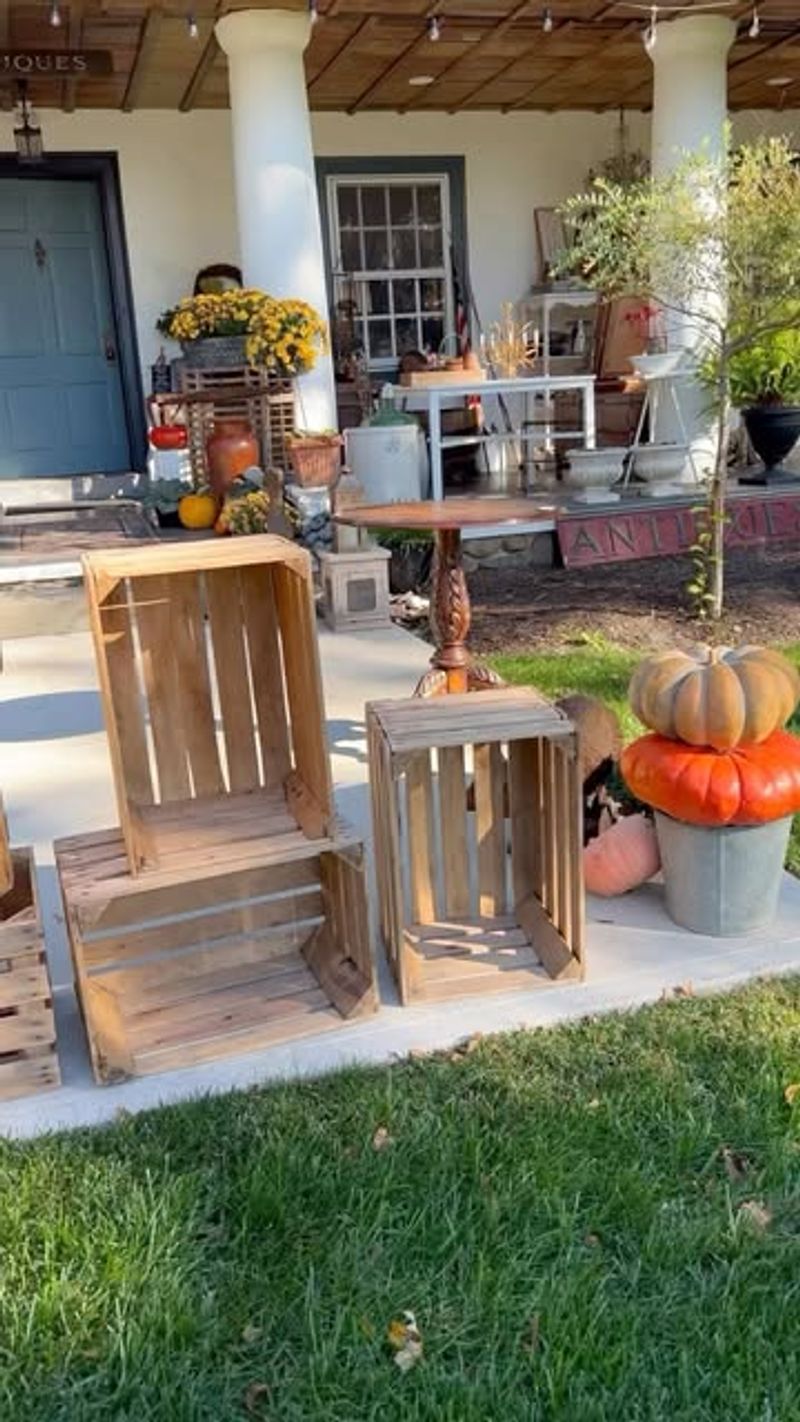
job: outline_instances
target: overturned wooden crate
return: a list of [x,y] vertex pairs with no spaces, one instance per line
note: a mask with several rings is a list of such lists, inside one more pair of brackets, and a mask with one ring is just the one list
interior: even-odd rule
[[326,738],[309,556],[284,538],[268,536],[93,555],[85,560],[87,589],[121,828],[59,842],[56,852],[81,1003],[97,1078],[101,1081],[184,1066],[324,1030],[377,1006],[370,947],[362,848],[335,818]]
[[376,1009],[361,845],[343,835],[335,848],[297,844],[281,860],[227,867],[221,862],[131,877],[120,831],[64,839],[56,844],[56,859],[65,899],[77,984],[96,1077],[103,1085],[126,1076],[152,1073],[245,1052],[341,1026],[342,1020]]
[[367,714],[374,840],[382,936],[403,1002],[532,987],[552,980],[582,977],[584,958],[584,900],[581,869],[582,816],[576,733],[568,720],[531,691],[508,689],[427,700],[417,699],[369,704]]
[[7,886],[0,894],[0,1100],[35,1094],[58,1086],[60,1081],[52,1000],[36,893],[35,876],[32,853],[29,849],[9,850],[0,807],[0,864]]
[[310,555],[286,539],[269,535],[204,543],[123,549],[88,555],[82,560],[121,825],[132,873],[244,860],[278,860],[301,841],[334,839],[333,804],[316,633]]

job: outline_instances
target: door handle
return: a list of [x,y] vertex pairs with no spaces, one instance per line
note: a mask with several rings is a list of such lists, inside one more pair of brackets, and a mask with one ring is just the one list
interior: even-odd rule
[[45,268],[47,257],[47,251],[40,239],[38,237],[34,244],[34,255],[37,267],[41,270]]
[[117,353],[115,343],[110,333],[106,332],[103,338],[105,360],[111,364],[115,364],[117,360]]

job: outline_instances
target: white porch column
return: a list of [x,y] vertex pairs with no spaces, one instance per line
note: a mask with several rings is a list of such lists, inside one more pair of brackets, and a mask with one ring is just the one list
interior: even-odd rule
[[[654,68],[654,90],[652,124],[652,169],[656,177],[673,170],[687,151],[705,150],[712,158],[722,153],[727,112],[727,54],[736,34],[736,25],[729,17],[713,14],[700,14],[658,23],[656,42],[650,53]],[[708,468],[714,445],[706,410],[707,398],[700,389],[688,383],[680,389],[681,407],[698,469]],[[670,347],[692,347],[698,342],[698,329],[691,317],[670,322]],[[681,440],[677,419],[672,410],[661,408],[655,437],[665,441]]]
[[[328,308],[320,219],[303,60],[310,35],[309,14],[277,9],[230,12],[216,23],[216,36],[228,59],[238,221],[244,281],[277,297],[297,297],[310,303],[327,322]],[[337,427],[335,390],[331,357],[320,357],[313,371],[298,381],[298,424],[319,429]]]

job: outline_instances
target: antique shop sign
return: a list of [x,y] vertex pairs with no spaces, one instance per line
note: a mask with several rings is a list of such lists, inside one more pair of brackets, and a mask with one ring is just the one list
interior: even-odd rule
[[[559,543],[565,567],[577,567],[685,553],[694,541],[696,497],[691,503],[589,514],[572,513],[560,516],[557,521]],[[790,540],[800,541],[800,490],[790,489],[786,493],[757,496],[732,496],[728,502],[727,547],[740,548]]]
[[80,78],[85,76],[108,75],[113,72],[111,52],[106,50],[38,49],[0,49],[0,77],[10,77],[20,79],[47,76]]

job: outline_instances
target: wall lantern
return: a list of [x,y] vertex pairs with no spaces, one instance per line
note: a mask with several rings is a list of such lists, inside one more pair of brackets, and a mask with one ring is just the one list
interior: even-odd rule
[[36,114],[27,96],[27,86],[24,81],[19,84],[17,106],[14,119],[14,140],[19,163],[31,164],[42,162],[44,155],[42,131]]

